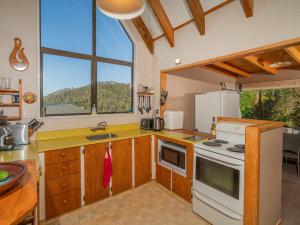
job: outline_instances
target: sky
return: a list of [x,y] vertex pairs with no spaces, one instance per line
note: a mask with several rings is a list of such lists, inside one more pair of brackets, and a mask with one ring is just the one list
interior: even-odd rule
[[[41,43],[42,47],[52,48],[67,51],[91,55],[92,53],[92,0],[41,0]],[[45,54],[43,56],[43,86],[44,96],[60,89],[78,87],[90,84],[91,80],[91,62],[88,60],[84,60]],[[97,37],[96,42],[96,48],[97,56],[127,61],[132,62],[132,43],[118,21],[104,15],[97,9],[96,33]],[[130,83],[131,79],[131,71],[130,67],[103,63],[97,63],[98,81],[115,81],[125,83]]]

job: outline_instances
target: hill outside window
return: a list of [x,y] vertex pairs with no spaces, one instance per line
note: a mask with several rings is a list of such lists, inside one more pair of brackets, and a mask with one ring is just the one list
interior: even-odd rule
[[95,0],[40,0],[40,24],[41,46],[40,50],[41,66],[41,94],[40,98],[41,104],[41,116],[89,115],[94,105],[96,106],[98,114],[117,113],[129,113],[133,111],[133,72],[134,46],[132,41],[119,21],[108,17],[103,14],[97,9]]

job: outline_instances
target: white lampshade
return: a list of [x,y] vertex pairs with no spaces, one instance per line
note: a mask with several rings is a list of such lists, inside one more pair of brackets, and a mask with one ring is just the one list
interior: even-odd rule
[[132,19],[142,14],[145,8],[145,0],[97,0],[96,2],[99,9],[102,13],[108,16],[116,19],[125,20]]

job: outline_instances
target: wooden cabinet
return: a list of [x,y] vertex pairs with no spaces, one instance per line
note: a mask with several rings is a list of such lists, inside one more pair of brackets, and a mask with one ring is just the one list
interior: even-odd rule
[[188,201],[191,201],[192,195],[191,191],[192,185],[192,181],[188,178],[178,174],[176,172],[172,171],[172,189],[176,194],[185,199]]
[[112,142],[111,146],[112,156],[112,162],[113,166],[112,171],[112,194],[114,195],[132,188],[132,139],[124,139],[126,140],[121,140]]
[[192,181],[187,177],[185,177],[175,172],[160,165],[156,165],[156,176],[157,182],[165,187],[170,190],[171,190],[178,195],[183,198],[190,202],[191,200],[192,194],[191,196]]
[[105,145],[109,143],[102,143],[100,144],[88,145],[84,147],[84,151],[85,183],[85,203],[88,204],[109,197],[110,193],[109,189],[109,185],[105,189],[103,186],[103,171],[105,152]]
[[156,168],[156,178],[158,183],[159,183],[168,189],[171,190],[171,170],[167,169],[166,168],[159,165],[157,165]]
[[57,150],[50,151],[45,153],[45,202],[46,218],[53,217],[64,213],[80,207],[81,203],[81,196],[80,181],[81,177],[80,172],[80,149],[78,146],[73,148],[68,148]]
[[152,172],[151,141],[151,136],[146,136],[142,137],[139,137],[134,139],[134,157],[135,177],[135,187],[136,187],[151,181],[152,177]]

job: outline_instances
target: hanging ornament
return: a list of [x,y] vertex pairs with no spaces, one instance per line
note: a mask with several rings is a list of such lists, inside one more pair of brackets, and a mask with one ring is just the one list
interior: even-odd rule
[[37,98],[36,94],[32,92],[26,92],[25,94],[24,92],[23,98],[24,102],[28,104],[34,104],[32,103],[36,102]]
[[13,50],[9,58],[9,62],[12,68],[18,71],[24,71],[28,68],[29,64],[29,62],[24,52],[24,48],[22,48],[22,43],[21,39],[17,38],[15,38],[14,41],[15,45]]

